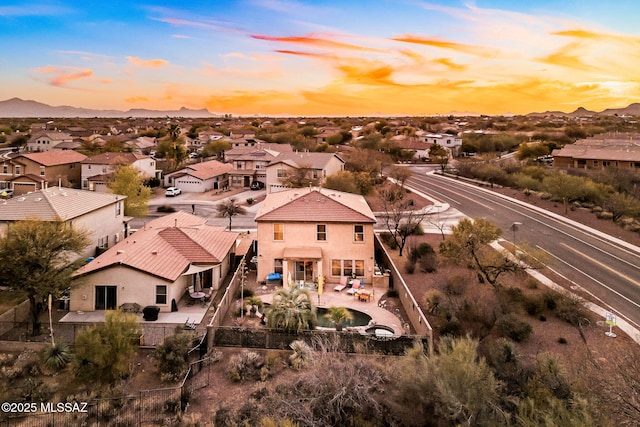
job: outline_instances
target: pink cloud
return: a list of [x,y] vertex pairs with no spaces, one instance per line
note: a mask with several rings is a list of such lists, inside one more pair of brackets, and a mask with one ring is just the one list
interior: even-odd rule
[[125,57],[128,59],[130,63],[134,65],[139,67],[150,68],[160,68],[165,66],[169,64],[169,62],[165,60],[159,59],[142,60],[141,58],[130,56]]
[[57,87],[64,86],[68,83],[74,81],[93,76],[93,70],[89,69],[80,70],[59,68],[54,66],[46,66],[44,67],[37,68],[33,71],[51,76],[51,80],[49,80],[49,84]]

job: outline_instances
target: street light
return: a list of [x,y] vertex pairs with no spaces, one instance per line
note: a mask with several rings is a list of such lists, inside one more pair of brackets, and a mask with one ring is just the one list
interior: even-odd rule
[[511,226],[511,230],[513,231],[513,253],[515,256],[517,247],[516,242],[516,233],[520,227],[517,227],[523,224],[520,222],[513,222]]

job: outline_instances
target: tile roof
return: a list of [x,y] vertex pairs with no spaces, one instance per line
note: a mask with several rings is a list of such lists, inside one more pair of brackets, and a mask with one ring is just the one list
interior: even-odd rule
[[138,160],[142,159],[149,158],[149,156],[137,153],[127,152],[108,152],[100,154],[87,158],[81,162],[84,164],[117,165],[124,165],[131,164]]
[[185,168],[168,175],[168,176],[177,177],[189,175],[202,180],[209,179],[227,173],[233,169],[233,164],[223,163],[215,160],[192,164],[185,167]]
[[281,153],[269,164],[272,165],[279,163],[285,163],[293,167],[299,168],[300,167],[308,167],[312,169],[322,169],[327,166],[331,159],[335,157],[344,164],[344,160],[334,153],[310,152],[292,152],[290,153]]
[[552,156],[557,157],[565,157],[577,159],[592,160],[623,161],[629,161],[636,162],[640,161],[640,145],[629,144],[625,145],[617,144],[613,145],[599,144],[594,144],[590,145],[585,143],[575,144],[567,145],[560,149],[553,150]]
[[223,227],[205,225],[205,219],[183,212],[177,212],[149,222],[145,227],[112,247],[94,260],[80,268],[74,276],[81,276],[116,265],[123,265],[167,280],[174,281],[189,268],[192,263],[205,264],[219,264],[236,242],[240,233],[227,231]]
[[363,196],[324,188],[300,188],[268,194],[256,216],[255,221],[310,222],[376,223],[376,219],[374,215]]
[[22,157],[45,166],[52,166],[73,163],[77,163],[81,162],[87,158],[85,155],[71,150],[53,150],[51,151],[34,153],[22,154],[16,157],[15,160],[19,162]]
[[72,189],[68,188],[51,187],[46,189],[19,196],[0,202],[0,221],[15,221],[36,218],[41,220],[50,221],[60,220],[65,221],[73,219],[126,198],[125,196]]

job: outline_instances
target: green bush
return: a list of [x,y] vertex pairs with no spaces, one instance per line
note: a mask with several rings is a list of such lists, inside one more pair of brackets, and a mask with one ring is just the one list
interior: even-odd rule
[[452,276],[447,278],[446,284],[444,288],[445,291],[448,295],[457,296],[463,295],[465,291],[467,285],[468,279],[463,276],[458,275]]
[[526,340],[532,332],[532,328],[530,324],[519,319],[519,316],[514,313],[508,313],[497,320],[497,325],[503,337],[509,338],[516,342],[521,342]]
[[60,341],[54,345],[48,346],[43,350],[43,363],[46,368],[53,371],[58,371],[64,368],[71,360],[72,356],[69,344]]
[[252,205],[253,204],[255,200],[254,199],[250,197],[251,198],[247,198],[246,201],[246,202],[248,205]]
[[227,374],[228,378],[235,382],[239,382],[251,379],[261,379],[261,369],[264,365],[264,358],[259,354],[253,351],[243,350],[242,353],[235,355],[230,359]]
[[579,297],[561,295],[559,300],[557,302],[558,304],[555,310],[555,314],[561,319],[575,326],[579,326],[587,322],[589,322],[590,318],[589,312]]
[[544,296],[539,295],[539,296],[524,297],[523,305],[525,309],[529,315],[537,315],[544,311],[546,307],[545,303]]
[[188,367],[187,352],[191,349],[193,340],[193,335],[184,331],[180,331],[174,335],[167,337],[161,345],[157,347],[154,353],[154,357],[158,362],[158,372],[160,373],[162,381],[176,381],[184,377]]

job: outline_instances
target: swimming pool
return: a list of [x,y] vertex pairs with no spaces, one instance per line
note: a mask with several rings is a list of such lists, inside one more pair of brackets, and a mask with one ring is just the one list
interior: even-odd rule
[[[353,315],[353,319],[349,322],[345,322],[343,326],[347,327],[364,326],[368,325],[372,318],[372,317],[365,313],[352,309],[346,309]],[[326,328],[334,328],[335,326],[330,320],[324,317],[328,309],[322,307],[318,307],[317,312],[318,326]]]

